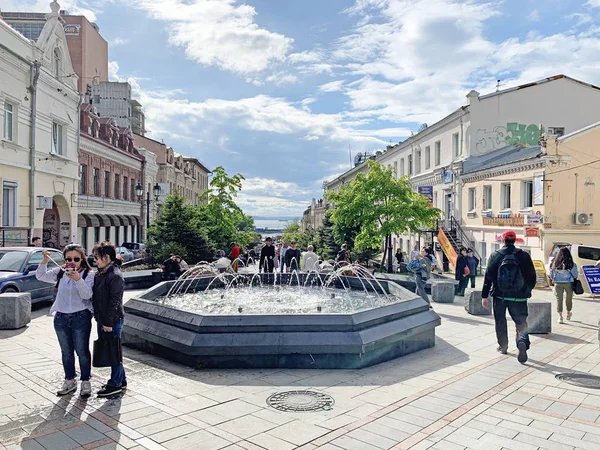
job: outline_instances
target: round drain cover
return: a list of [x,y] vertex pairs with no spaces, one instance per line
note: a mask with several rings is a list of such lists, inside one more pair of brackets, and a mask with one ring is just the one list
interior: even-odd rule
[[327,410],[331,410],[335,402],[331,396],[320,392],[310,391],[288,391],[286,392],[276,393],[267,398],[267,404],[275,409],[286,412],[310,412]]
[[591,375],[581,374],[576,374],[558,374],[554,377],[557,379],[579,387],[594,389],[600,389],[600,377]]

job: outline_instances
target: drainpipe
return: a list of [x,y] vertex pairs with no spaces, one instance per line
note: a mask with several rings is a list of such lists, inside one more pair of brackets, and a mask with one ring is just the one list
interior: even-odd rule
[[31,114],[30,119],[31,123],[30,134],[30,175],[29,179],[30,199],[30,220],[29,227],[30,237],[33,237],[35,225],[35,181],[36,159],[36,152],[35,137],[37,114],[37,85],[40,73],[41,63],[36,60],[31,66],[31,85],[30,87],[32,96],[31,105]]

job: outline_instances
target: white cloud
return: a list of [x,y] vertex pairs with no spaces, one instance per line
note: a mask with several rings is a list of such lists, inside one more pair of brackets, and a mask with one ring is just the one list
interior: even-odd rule
[[283,61],[291,48],[293,40],[281,34],[260,27],[253,21],[256,14],[255,8],[246,4],[241,4],[236,0],[129,0],[135,6],[146,11],[154,18],[168,23],[169,39],[171,44],[183,47],[188,58],[206,66],[213,66],[239,74],[251,74],[263,71],[273,63]]
[[302,139],[308,141],[314,141],[319,140],[319,136],[311,135],[307,135],[302,138]]
[[586,6],[592,7],[592,8],[596,7],[600,8],[600,0],[588,0],[588,3],[587,1]]
[[300,186],[296,183],[280,181],[279,180],[256,177],[252,178],[247,178],[242,184],[244,193],[268,192],[277,197],[281,197],[283,196],[288,197],[305,196],[310,194],[310,191]]
[[539,22],[540,20],[540,15],[538,10],[536,9],[534,9],[528,14],[526,18],[528,21],[535,22]]
[[330,82],[329,82],[319,86],[319,91],[323,93],[335,92],[342,91],[343,83],[344,85],[345,80],[338,80]]
[[308,197],[304,200],[291,200],[284,198],[265,195],[250,195],[246,194],[242,191],[236,199],[236,203],[242,208],[245,213],[252,215],[259,215],[265,217],[296,216],[301,216],[301,212],[311,203]]
[[117,37],[110,42],[110,44],[112,47],[125,45],[126,44],[129,42],[128,40],[123,38]]
[[594,20],[593,19],[589,14],[579,13],[573,13],[569,15],[564,18],[568,20],[573,20],[576,22],[575,25],[577,27],[590,23]]

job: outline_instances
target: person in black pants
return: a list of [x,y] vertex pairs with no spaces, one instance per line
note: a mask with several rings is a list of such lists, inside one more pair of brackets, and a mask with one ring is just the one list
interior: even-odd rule
[[457,259],[455,270],[455,280],[458,281],[458,285],[456,287],[455,296],[464,296],[468,281],[464,273],[465,269],[467,266],[467,248],[461,248],[460,252]]
[[467,254],[467,265],[469,269],[470,273],[467,277],[466,285],[468,285],[469,279],[472,290],[475,288],[477,268],[479,264],[479,260],[474,254],[473,249],[468,249]]
[[295,241],[291,241],[291,247],[286,251],[285,258],[285,262],[288,273],[295,271],[299,272],[300,263],[301,257],[301,253],[299,249],[297,249]]
[[274,269],[275,248],[272,244],[272,237],[267,237],[265,241],[265,246],[261,250],[259,262],[259,273],[264,269],[264,273],[273,273]]
[[518,361],[522,363],[527,361],[527,351],[530,346],[527,321],[528,313],[527,302],[536,283],[536,272],[530,257],[528,253],[515,247],[516,235],[514,231],[510,230],[502,234],[504,247],[491,255],[487,267],[482,294],[482,305],[487,309],[489,305],[488,300],[489,295],[493,298],[493,308],[498,346],[497,351],[503,354],[507,354],[508,340],[506,314],[507,309],[516,326],[516,345],[519,352]]

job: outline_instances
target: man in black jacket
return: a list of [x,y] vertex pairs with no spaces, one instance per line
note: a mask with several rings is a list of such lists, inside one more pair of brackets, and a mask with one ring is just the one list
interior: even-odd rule
[[457,258],[455,270],[455,280],[458,281],[458,285],[456,285],[455,291],[455,295],[464,297],[465,291],[468,281],[466,277],[464,272],[467,265],[467,249],[463,247],[460,250],[459,254]]
[[505,231],[502,236],[504,247],[491,255],[487,266],[482,294],[482,304],[486,309],[488,305],[488,296],[492,296],[497,339],[499,346],[497,350],[503,354],[507,354],[508,341],[506,314],[507,309],[516,326],[516,344],[519,352],[518,357],[519,362],[523,363],[527,361],[527,351],[530,345],[528,334],[527,318],[528,314],[527,302],[536,283],[536,272],[529,254],[515,247],[516,235],[513,230]]
[[267,237],[265,241],[265,246],[261,250],[259,262],[259,273],[264,268],[265,273],[273,273],[274,269],[275,248],[272,245],[272,237]]
[[288,273],[292,273],[295,269],[298,273],[300,265],[301,253],[299,249],[297,249],[295,241],[292,241],[290,248],[286,251],[285,256],[285,262],[287,269]]

